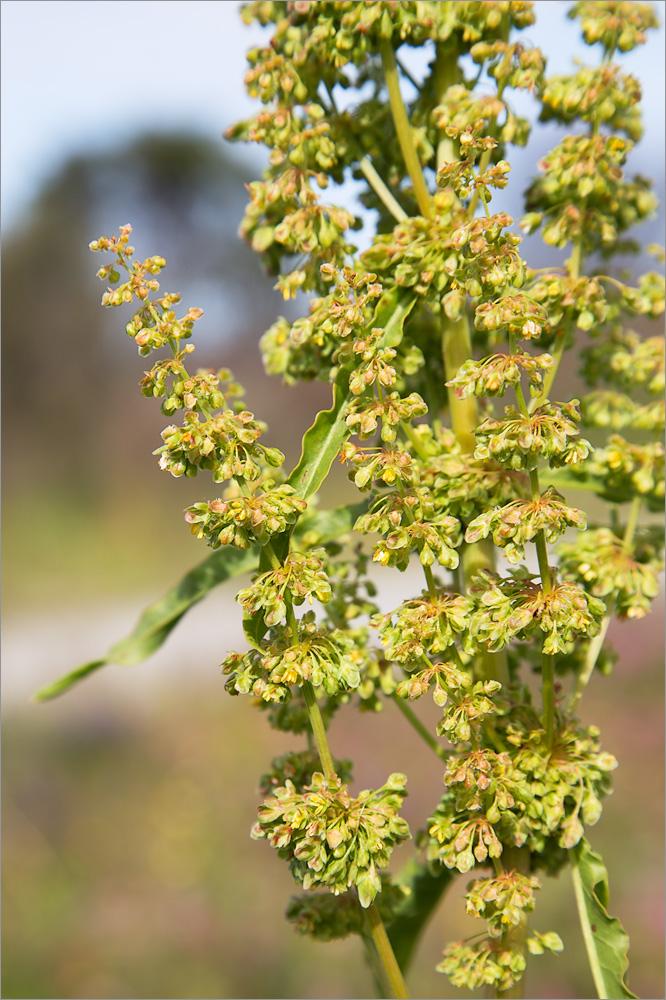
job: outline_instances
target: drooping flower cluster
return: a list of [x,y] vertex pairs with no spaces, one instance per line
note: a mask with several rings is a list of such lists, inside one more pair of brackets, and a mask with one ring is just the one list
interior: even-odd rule
[[386,868],[394,846],[411,837],[407,823],[398,815],[405,793],[406,778],[400,774],[392,774],[385,785],[375,791],[363,791],[354,799],[339,778],[327,778],[317,771],[302,793],[297,792],[291,780],[276,789],[259,810],[259,819],[252,832],[254,838],[265,838],[289,863],[293,876],[305,889],[324,884],[336,895],[356,886],[361,905],[367,909],[382,887],[379,871]]

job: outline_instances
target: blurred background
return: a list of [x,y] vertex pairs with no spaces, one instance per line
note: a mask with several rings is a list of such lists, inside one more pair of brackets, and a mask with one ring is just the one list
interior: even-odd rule
[[[299,938],[282,918],[294,882],[268,846],[248,839],[258,800],[256,784],[273,756],[295,747],[296,739],[272,732],[244,699],[229,699],[217,666],[227,650],[244,646],[233,580],[187,615],[158,655],[136,668],[107,667],[54,703],[30,703],[34,690],[103,652],[133,626],[139,611],[208,554],[181,519],[185,505],[217,494],[210,480],[175,480],[160,472],[152,455],[166,418],[137,389],[145,364],[123,331],[125,315],[99,306],[102,289],[88,242],[131,221],[138,255],[165,255],[164,289],[182,291],[184,304],[205,309],[197,328],[197,362],[204,367],[229,366],[245,387],[248,406],[270,425],[267,441],[286,450],[288,466],[298,459],[301,436],[318,408],[329,405],[329,389],[322,384],[286,388],[263,374],[257,348],[259,336],[286,306],[236,233],[247,197],[244,186],[263,169],[260,151],[225,145],[220,135],[233,121],[254,113],[243,89],[244,51],[265,39],[261,29],[242,25],[236,2],[8,0],[2,3],[3,476],[3,998],[224,998],[372,996],[372,985],[356,940],[321,946]],[[582,717],[601,726],[605,746],[620,759],[615,790],[591,839],[611,872],[611,912],[621,918],[631,937],[632,987],[641,997],[659,996],[663,988],[663,745],[662,610],[645,623],[616,625],[611,636],[621,656],[611,678],[594,677]],[[356,758],[356,788],[380,784],[391,770],[405,770],[411,781],[406,816],[417,827],[441,794],[438,760],[424,760],[418,743],[389,710],[377,716],[336,720],[330,740],[341,755]],[[539,930],[557,929],[566,942],[565,957],[534,960],[527,992],[534,997],[591,995],[568,874],[544,888],[535,923]],[[643,82],[647,132],[631,163],[663,190],[663,27],[623,63]],[[549,55],[549,72],[569,72],[574,58],[590,59],[562,2],[536,2],[538,23],[526,34]],[[461,936],[459,895],[433,921],[414,965],[413,996],[459,996],[433,968],[447,939]],[[557,126],[547,125],[516,158],[505,207],[517,218],[535,160],[558,141]],[[663,242],[663,214],[635,235],[644,242]],[[550,263],[537,237],[524,250],[533,267]],[[332,499],[345,497],[343,475],[330,486]]]

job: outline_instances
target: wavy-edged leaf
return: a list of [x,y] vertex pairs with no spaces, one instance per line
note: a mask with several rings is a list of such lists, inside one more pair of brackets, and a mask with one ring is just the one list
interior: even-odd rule
[[402,972],[406,973],[423,930],[439,904],[442,897],[458,873],[442,866],[440,870],[434,871],[413,857],[395,879],[395,883],[411,890],[398,911],[395,918],[386,929],[395,955]]
[[[81,680],[110,663],[127,666],[136,664],[146,659],[160,647],[185,613],[215,587],[229,579],[255,569],[258,559],[257,549],[241,550],[229,547],[215,551],[189,572],[168,592],[144,610],[131,634],[111,647],[105,657],[90,661],[53,683],[42,688],[34,697],[37,701],[49,700],[64,693]],[[366,504],[347,506],[305,515],[298,527],[298,535],[309,535],[319,543],[335,538],[351,529],[356,519],[366,508]]]
[[[307,499],[317,491],[328,473],[350,431],[346,423],[347,407],[354,396],[349,387],[349,379],[356,364],[352,362],[340,369],[333,387],[333,401],[331,409],[320,411],[313,424],[304,435],[300,460],[287,481],[303,499]],[[404,323],[415,303],[414,295],[395,288],[383,294],[379,301],[370,326],[385,328],[379,343],[383,347],[395,347],[401,342]]]
[[576,900],[590,967],[598,996],[602,1000],[636,1000],[636,995],[628,989],[625,978],[628,967],[628,955],[629,939],[619,920],[610,916],[607,910],[609,898],[608,875],[601,856],[592,851],[588,842],[583,838],[572,851],[572,871]]

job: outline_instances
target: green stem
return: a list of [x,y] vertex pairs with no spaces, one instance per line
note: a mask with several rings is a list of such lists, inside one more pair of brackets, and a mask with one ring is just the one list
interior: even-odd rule
[[[368,156],[364,153],[353,135],[348,133],[348,138],[356,150],[358,157],[359,166],[368,182],[385,206],[398,222],[404,221],[409,217],[397,201],[375,168]],[[332,89],[329,85],[325,83],[331,106],[332,113],[339,117],[339,113]]]
[[335,768],[326,733],[325,727],[319,706],[311,684],[308,680],[303,685],[302,689],[306,703],[310,722],[325,777],[329,779],[336,776]]
[[593,932],[587,914],[584,890],[581,875],[577,864],[574,859],[572,866],[572,877],[577,908],[579,913],[580,924],[587,953],[590,968],[597,992],[598,997],[604,1000],[609,997],[604,982],[603,972],[600,965]]
[[531,414],[537,406],[541,404],[544,399],[549,399],[551,389],[556,377],[564,352],[566,340],[566,334],[562,331],[559,335],[559,340],[553,355],[555,363],[551,369],[546,374],[543,380],[542,388],[540,394],[532,399],[528,408]]
[[[562,331],[559,335],[559,341],[553,356],[555,360],[555,364],[547,373],[544,379],[542,390],[539,396],[532,400],[529,409],[531,413],[542,398],[550,398],[550,393],[561,363],[565,348],[566,340],[566,333]],[[568,276],[573,281],[577,281],[580,276],[584,261],[582,237],[574,244],[571,257],[567,262]]]
[[[542,653],[542,706],[543,724],[546,734],[547,747],[553,749],[555,724],[554,659],[552,654]],[[545,531],[541,530],[535,536],[534,541],[536,549],[543,593],[547,596],[551,594],[553,587],[552,573],[549,563]],[[541,497],[538,469],[529,470],[532,500],[537,503]],[[514,387],[518,407],[523,416],[529,417],[529,412],[521,385],[519,381]],[[513,355],[516,351],[516,336],[510,335],[510,350]]]
[[392,697],[394,702],[400,711],[414,729],[434,752],[444,761],[448,761],[449,755],[447,751],[440,745],[422,722],[406,702],[395,693]]
[[[436,60],[433,74],[436,99],[437,104],[441,103],[448,89],[460,80],[461,76],[460,68],[458,64],[458,48],[454,42],[454,47],[449,48],[441,44],[436,45]],[[443,135],[437,145],[436,166],[438,172],[445,164],[454,162],[456,158],[454,143],[448,136]]]
[[371,937],[382,964],[390,991],[390,995],[397,1000],[407,1000],[409,995],[399,966],[396,959],[385,928],[374,901],[366,911],[369,924]]
[[390,40],[385,39],[380,41],[380,49],[384,74],[388,92],[391,111],[404,163],[412,183],[419,210],[424,217],[432,218],[432,202],[415,145],[414,138],[400,90],[399,76],[393,47]]
[[[442,339],[442,349],[446,381],[452,379],[463,364],[473,356],[469,326],[467,316],[464,315],[457,320],[453,321],[446,319]],[[478,407],[476,397],[472,395],[464,399],[456,397],[454,387],[447,387],[447,392],[451,419],[452,429],[464,453],[472,454],[476,447],[475,431],[479,422]]]
[[374,166],[367,155],[363,155],[359,160],[359,166],[364,175],[373,189],[385,206],[398,222],[402,222],[409,218],[409,216],[395,198],[392,193],[376,170]]

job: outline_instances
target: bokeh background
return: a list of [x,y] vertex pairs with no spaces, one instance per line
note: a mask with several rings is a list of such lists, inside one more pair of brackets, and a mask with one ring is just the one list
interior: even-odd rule
[[[228,698],[217,666],[227,649],[243,645],[234,585],[220,588],[189,614],[155,658],[133,669],[109,666],[55,703],[30,703],[35,689],[104,651],[133,626],[139,611],[207,554],[181,520],[185,505],[213,494],[211,482],[165,477],[152,456],[165,418],[136,388],[145,366],[124,334],[118,311],[103,311],[89,241],[131,221],[139,256],[161,252],[169,261],[163,284],[206,312],[197,327],[197,361],[207,367],[229,366],[246,388],[248,405],[270,425],[269,441],[297,460],[301,435],[329,396],[326,385],[286,388],[263,376],[257,350],[258,337],[286,305],[236,235],[246,198],[244,185],[263,168],[261,152],[226,145],[220,135],[233,121],[253,113],[242,86],[245,50],[265,38],[260,28],[242,26],[236,2],[8,0],[2,3],[3,455],[3,998],[224,998],[372,996],[371,980],[356,941],[323,946],[298,938],[282,917],[294,883],[267,845],[248,839],[258,800],[256,785],[272,756],[294,747],[294,740],[271,731],[245,700]],[[631,933],[632,987],[641,997],[663,996],[663,613],[659,607],[647,623],[616,625],[611,636],[621,655],[612,678],[595,677],[583,706],[583,720],[600,725],[606,747],[620,759],[614,792],[591,839],[611,872],[611,908]],[[410,775],[407,818],[418,827],[441,793],[441,771],[388,710],[379,716],[336,720],[330,737],[337,752],[356,759],[356,787],[374,786],[394,769]],[[533,997],[592,995],[567,874],[543,889],[536,920],[539,930],[557,929],[566,942],[565,956],[533,961],[527,992]],[[632,168],[652,177],[663,193],[663,27],[624,63],[644,84],[646,137],[633,155]],[[445,941],[462,935],[457,888],[425,936],[410,981],[414,997],[458,996],[433,969]],[[548,52],[550,72],[568,72],[574,58],[591,58],[566,14],[568,2],[536,2],[538,24],[526,34]],[[549,124],[516,159],[505,206],[516,217],[534,162],[558,141],[557,127]],[[663,241],[663,212],[638,235],[644,242]],[[534,267],[552,262],[536,238],[524,251]],[[342,475],[329,487],[332,500],[346,496]]]

